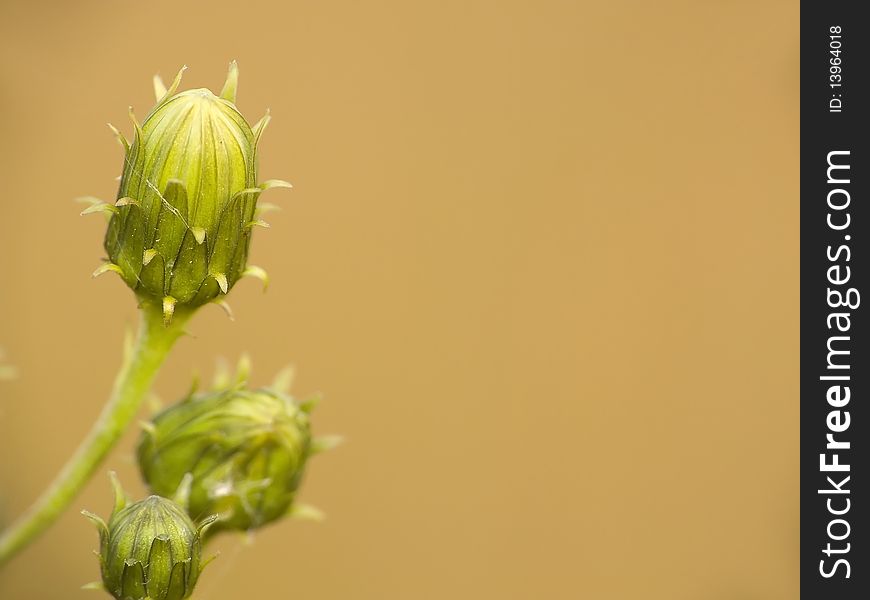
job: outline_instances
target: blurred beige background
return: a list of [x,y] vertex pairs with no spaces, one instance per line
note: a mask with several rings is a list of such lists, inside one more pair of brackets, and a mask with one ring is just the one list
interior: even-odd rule
[[[297,391],[326,393],[314,420],[318,432],[345,434],[348,444],[313,462],[301,497],[329,513],[323,525],[287,521],[256,536],[252,547],[228,538],[198,587],[197,600],[257,598],[370,599],[554,599],[775,600],[798,596],[798,280],[799,14],[797,1],[374,1],[1,1],[0,165],[3,187],[0,227],[0,340],[20,378],[0,385],[0,513],[16,516],[53,476],[99,411],[118,363],[123,327],[136,319],[132,295],[116,277],[89,279],[102,254],[100,217],[80,218],[73,197],[91,194],[113,199],[123,157],[104,122],[129,130],[127,105],[144,117],[152,103],[151,77],[189,65],[184,86],[220,88],[230,58],[241,64],[240,108],[252,122],[270,107],[274,118],[262,144],[261,175],[290,179],[296,188],[269,197],[284,207],[254,241],[253,262],[268,267],[274,283],[264,296],[254,281],[241,282],[230,295],[237,321],[231,324],[216,307],[203,309],[158,380],[156,392],[171,401],[186,391],[193,370],[209,375],[216,358],[251,351],[259,384],[289,361],[298,367]],[[96,534],[77,510],[110,511],[110,489],[101,473],[56,527],[0,574],[0,597],[11,600],[97,598],[77,586],[97,578]],[[107,463],[137,495],[144,493],[131,458],[132,434]]]

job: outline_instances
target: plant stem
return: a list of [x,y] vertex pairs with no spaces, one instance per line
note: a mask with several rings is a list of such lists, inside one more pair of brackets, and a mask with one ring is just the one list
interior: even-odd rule
[[138,335],[134,347],[125,349],[122,366],[115,380],[110,398],[90,432],[50,486],[19,519],[0,535],[0,567],[34,540],[56,520],[78,494],[136,416],[153,380],[175,342],[184,332],[184,326],[193,311],[177,311],[169,325],[164,325],[161,308],[146,302],[142,307],[142,313]]

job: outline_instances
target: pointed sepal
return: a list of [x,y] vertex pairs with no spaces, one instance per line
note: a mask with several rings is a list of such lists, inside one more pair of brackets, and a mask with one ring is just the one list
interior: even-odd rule
[[130,197],[122,197],[117,200],[114,204],[115,207],[119,208],[124,206],[128,206],[132,205],[139,206],[139,202],[135,199]]
[[170,537],[166,534],[161,534],[156,536],[152,542],[147,564],[146,585],[149,598],[166,598],[174,565]]
[[162,79],[159,74],[155,74],[152,81],[154,90],[155,100],[159,102],[167,93],[167,89]]
[[171,296],[165,296],[162,301],[162,308],[164,324],[166,326],[170,325],[174,314],[177,300]]
[[155,99],[159,105],[165,100],[173,96],[177,91],[182,79],[184,71],[188,68],[185,64],[177,73],[170,87],[167,89],[159,75],[155,75],[153,80],[154,84]]
[[309,454],[312,455],[318,454],[335,448],[344,442],[344,438],[339,435],[325,435],[314,438],[309,449]]
[[271,226],[269,223],[262,220],[254,220],[249,222],[244,226],[249,229],[254,227],[271,228]]
[[217,283],[222,293],[225,294],[227,293],[229,289],[227,277],[224,273],[216,273],[211,275]]
[[157,432],[155,425],[151,422],[145,421],[140,421],[139,425],[144,434],[154,439],[156,438]]
[[125,153],[129,152],[130,148],[130,143],[120,131],[120,130],[110,123],[107,123],[107,125],[114,135],[116,139],[125,151]]
[[86,510],[82,510],[81,513],[84,516],[94,524],[98,531],[101,549],[105,546],[109,533],[108,527],[105,521],[97,515]]
[[80,216],[85,216],[91,214],[103,213],[109,216],[118,213],[118,208],[114,205],[105,202],[97,198],[90,196],[86,196],[75,199],[78,202],[89,206],[80,212]]
[[249,188],[246,188],[235,193],[232,198],[231,202],[238,198],[242,198],[246,196],[255,195],[262,193],[262,188],[258,187],[253,187]]
[[243,353],[240,357],[237,363],[235,381],[237,386],[241,386],[248,382],[252,369],[252,362],[249,353]]
[[286,181],[278,179],[270,179],[261,183],[259,186],[263,191],[265,191],[276,188],[283,188],[292,189],[293,185]]
[[293,503],[287,512],[287,516],[293,519],[308,521],[321,522],[326,518],[325,512],[311,505],[302,503]]
[[183,476],[181,481],[173,496],[172,500],[174,501],[187,511],[189,507],[189,502],[193,480],[193,475],[188,472]]
[[92,277],[95,278],[108,272],[111,271],[123,276],[123,272],[121,268],[117,265],[113,263],[107,262],[98,267],[92,274]]
[[82,585],[80,589],[84,590],[107,591],[105,587],[101,581],[95,581]]
[[227,362],[225,359],[221,358],[217,360],[212,383],[212,389],[216,391],[225,390],[229,388],[230,386],[232,376],[231,376]]
[[290,390],[295,377],[295,368],[292,366],[287,366],[279,371],[275,376],[271,385],[270,389],[280,394],[287,394]]
[[146,577],[142,563],[135,559],[129,558],[124,561],[124,567],[121,579],[121,584],[122,598],[147,598],[147,594],[145,586]]
[[282,210],[279,206],[272,203],[264,202],[258,202],[255,212],[255,218],[258,218],[270,212],[276,212]]
[[158,394],[151,392],[147,397],[145,401],[146,406],[149,413],[153,415],[156,414],[162,410],[164,406],[164,404],[162,400]]
[[147,266],[158,254],[157,249],[151,248],[144,251],[143,256],[143,266]]
[[135,115],[133,107],[129,105],[128,110],[128,116],[134,128],[134,132],[136,137],[135,139],[142,140],[143,136],[143,132],[142,127]]
[[303,412],[310,414],[322,400],[322,395],[318,394],[315,394],[299,404],[299,409]]
[[271,120],[270,112],[267,108],[266,114],[252,127],[252,129],[254,136],[254,143],[255,149],[259,144],[260,138]]
[[116,472],[111,470],[109,474],[110,481],[113,489],[114,497],[113,514],[115,514],[124,508],[129,504],[129,499],[123,489]]
[[201,244],[205,242],[206,236],[206,230],[201,227],[191,227],[191,232],[196,240],[197,244]]
[[[169,579],[168,588],[165,598],[183,598],[187,595],[185,586],[188,579],[192,579],[189,573],[191,561],[189,559],[178,562],[173,566]],[[200,570],[202,569],[202,565],[200,565]]]
[[237,62],[234,60],[230,62],[227,77],[223,87],[220,93],[220,97],[230,102],[235,103],[237,94],[239,70],[238,67]]
[[[156,218],[156,224],[153,234],[149,235],[145,241],[146,247],[151,247],[165,257],[174,260],[188,228],[188,198],[185,183],[177,179],[169,179],[160,198],[160,204],[156,210],[152,209],[152,218]],[[170,270],[174,263],[169,262],[165,267]]]
[[[199,524],[197,529],[198,533],[201,538],[205,535],[208,530],[217,523],[219,519],[219,515],[210,515],[202,520]],[[207,562],[216,558],[216,555],[210,559],[209,558]],[[202,565],[204,567],[206,563]]]
[[225,299],[219,298],[212,301],[210,303],[217,305],[223,310],[227,317],[231,322],[235,320],[233,311],[229,303]]
[[253,277],[262,281],[264,291],[268,288],[269,282],[269,277],[267,272],[261,267],[254,265],[248,265],[242,273],[242,277]]
[[[200,566],[200,571],[204,570],[204,568],[210,564],[216,559],[220,556],[220,553],[216,553],[203,560]],[[218,520],[217,516],[212,517],[214,520],[210,522],[209,526]]]

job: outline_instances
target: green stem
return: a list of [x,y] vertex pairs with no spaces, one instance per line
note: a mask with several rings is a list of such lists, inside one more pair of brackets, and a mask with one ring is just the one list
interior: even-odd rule
[[164,325],[161,307],[147,303],[142,306],[142,315],[137,340],[132,350],[126,349],[122,366],[116,378],[110,398],[87,437],[50,486],[28,510],[0,536],[0,567],[41,534],[59,517],[81,490],[136,416],[153,380],[175,342],[184,333],[184,326],[192,312],[177,310],[170,325]]

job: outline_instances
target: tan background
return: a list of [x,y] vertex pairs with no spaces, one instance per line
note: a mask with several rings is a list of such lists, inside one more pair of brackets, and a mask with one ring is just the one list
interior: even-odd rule
[[[270,269],[274,284],[264,296],[254,282],[242,282],[230,295],[238,320],[230,324],[216,308],[203,309],[158,380],[159,395],[171,400],[185,392],[192,370],[210,373],[216,357],[251,351],[259,384],[289,361],[298,366],[297,392],[327,395],[314,420],[318,432],[345,434],[347,445],[313,463],[302,497],[329,513],[325,524],[285,522],[256,536],[252,548],[230,538],[200,584],[198,600],[251,598],[792,600],[798,593],[798,3],[794,1],[402,1],[4,2],[0,20],[2,217],[0,221],[0,342],[21,372],[17,381],[0,384],[0,492],[5,516],[18,514],[54,474],[98,412],[117,366],[123,326],[136,318],[131,295],[116,277],[88,278],[102,255],[100,217],[79,218],[73,196],[113,197],[122,157],[104,122],[129,130],[125,108],[131,103],[142,117],[152,105],[150,77],[189,64],[185,86],[220,88],[229,58],[241,63],[240,109],[253,121],[271,107],[274,118],[262,145],[261,176],[289,178],[296,190],[271,192],[284,211],[271,217],[272,230],[258,232],[252,260]],[[101,474],[55,528],[0,574],[0,598],[17,600],[91,597],[77,586],[97,577],[96,534],[77,509],[109,513],[111,492]],[[143,491],[131,459],[132,435],[107,462],[137,495]]]

